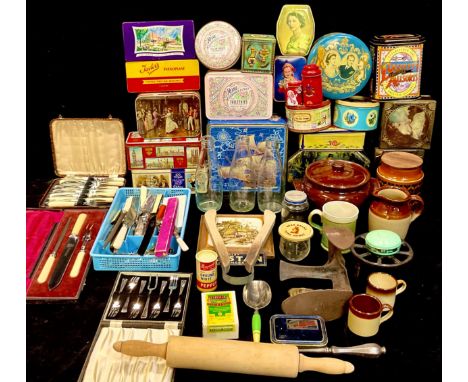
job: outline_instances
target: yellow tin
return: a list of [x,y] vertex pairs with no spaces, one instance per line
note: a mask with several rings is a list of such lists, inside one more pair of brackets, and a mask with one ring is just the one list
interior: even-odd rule
[[329,133],[329,132],[309,134],[299,134],[299,148],[304,150],[319,149],[348,149],[361,150],[364,148],[365,132],[348,132],[343,129],[343,132],[335,133],[336,132]]

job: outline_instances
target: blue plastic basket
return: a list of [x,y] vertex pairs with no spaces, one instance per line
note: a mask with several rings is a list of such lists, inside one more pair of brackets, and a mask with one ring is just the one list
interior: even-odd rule
[[[110,249],[108,244],[106,248],[102,247],[107,234],[111,228],[110,220],[117,212],[123,208],[127,197],[132,196],[136,197],[139,203],[140,192],[140,188],[126,188],[124,187],[119,189],[102,224],[90,253],[93,263],[94,270],[123,271],[177,271],[179,266],[181,250],[177,242],[173,236],[170,247],[173,253],[163,257],[157,257],[153,254],[141,256],[136,253],[139,247],[143,237],[128,235],[118,252],[114,254]],[[190,189],[186,188],[148,188],[148,194],[155,194],[159,193],[166,197],[172,197],[182,195],[186,195],[187,199],[185,206],[183,225],[180,234],[180,238],[184,237],[190,202]],[[155,242],[157,237],[153,236],[149,244],[150,247]]]

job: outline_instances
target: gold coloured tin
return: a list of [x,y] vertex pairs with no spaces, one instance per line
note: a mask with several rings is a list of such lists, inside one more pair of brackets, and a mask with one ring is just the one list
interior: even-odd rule
[[242,39],[242,55],[241,72],[273,73],[275,53],[276,39],[274,35],[250,34],[243,34]]

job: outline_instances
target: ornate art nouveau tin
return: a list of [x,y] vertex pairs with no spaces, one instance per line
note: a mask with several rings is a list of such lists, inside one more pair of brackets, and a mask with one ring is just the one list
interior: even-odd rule
[[287,83],[297,81],[301,81],[302,77],[302,72],[303,68],[306,64],[306,60],[305,57],[299,56],[276,56],[274,64],[274,100],[280,102],[284,102],[285,98]]
[[421,98],[414,100],[399,100],[383,102],[383,106],[381,127],[380,148],[415,148],[430,149],[436,106],[436,101],[427,96],[421,96]]
[[272,35],[250,34],[243,34],[242,39],[242,56],[241,71],[244,72],[273,73],[274,63],[274,57],[276,42],[276,38]]
[[125,61],[137,61],[171,59],[189,59],[196,58],[195,55],[194,41],[195,37],[193,20],[179,20],[175,21],[128,22],[122,23],[125,57]]
[[243,73],[239,71],[231,71],[221,72],[209,71],[205,77],[205,108],[207,118],[217,120],[262,119],[268,119],[272,116],[273,104],[272,96],[273,88],[273,80],[272,75],[267,74],[249,73]]
[[237,61],[241,53],[241,37],[237,29],[227,22],[221,21],[213,21],[203,26],[196,35],[195,42],[195,48],[196,54],[201,63],[209,69],[218,70],[225,70],[231,68]]
[[287,127],[290,131],[304,133],[310,133],[320,131],[328,128],[331,124],[331,103],[328,99],[312,107],[300,105],[301,106],[286,106]]
[[396,34],[394,35],[383,35],[375,36],[370,42],[374,65],[374,74],[371,81],[371,89],[372,97],[379,100],[386,99],[394,99],[417,98],[420,94],[420,87],[424,38],[416,34]]
[[331,99],[342,99],[347,98],[356,94],[364,88],[370,78],[372,66],[370,51],[366,45],[359,39],[353,35],[342,33],[330,33],[319,38],[315,43],[308,57],[308,64],[313,63],[318,65],[322,71],[322,83],[324,96]]
[[337,100],[335,103],[333,122],[335,126],[354,131],[368,131],[375,130],[378,124],[379,106],[379,102],[372,102],[369,98],[358,96],[354,96],[344,100]]
[[309,52],[311,46],[314,39],[315,29],[315,23],[310,6],[306,5],[287,4],[283,6],[277,21],[276,36],[280,50],[283,55],[293,55],[306,56]]

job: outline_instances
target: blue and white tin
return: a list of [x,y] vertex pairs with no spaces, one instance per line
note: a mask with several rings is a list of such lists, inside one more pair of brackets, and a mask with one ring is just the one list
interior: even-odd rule
[[333,120],[333,124],[338,127],[354,131],[369,131],[374,130],[378,127],[379,106],[380,108],[379,102],[374,102],[370,100],[370,98],[358,96],[354,96],[344,100],[337,100],[335,104]]
[[308,64],[315,63],[322,69],[322,79],[323,95],[330,99],[344,99],[352,96],[356,94],[364,88],[368,81],[372,72],[372,61],[369,48],[358,38],[352,35],[343,33],[330,33],[319,38],[314,44],[308,57]]

